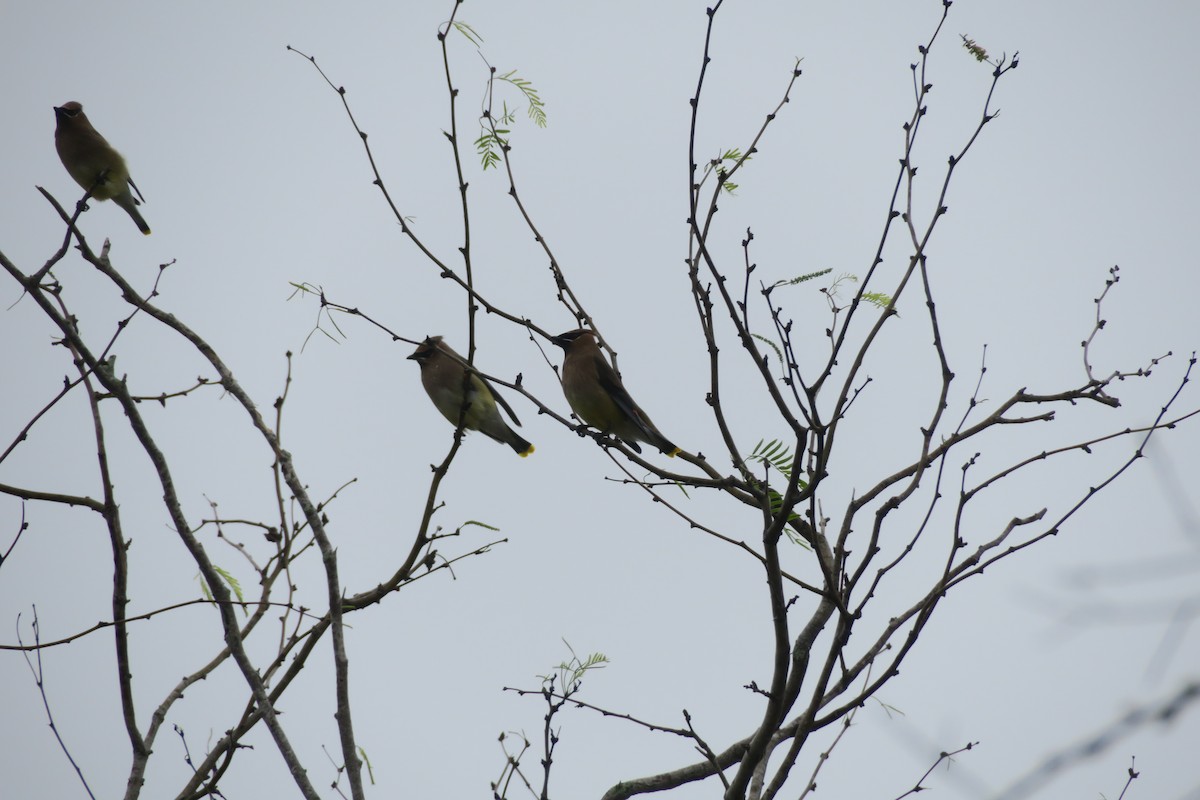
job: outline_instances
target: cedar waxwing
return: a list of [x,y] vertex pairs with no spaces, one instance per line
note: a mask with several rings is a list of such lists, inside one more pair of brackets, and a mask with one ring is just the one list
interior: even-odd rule
[[[423,386],[437,409],[455,426],[462,422],[464,428],[478,431],[498,442],[507,444],[523,458],[536,449],[507,425],[496,404],[500,404],[519,427],[520,422],[511,408],[478,373],[468,370],[465,359],[444,343],[441,335],[426,338],[408,358],[419,363]],[[464,403],[463,389],[467,389],[467,397]]]
[[139,202],[130,190],[130,186],[141,198],[141,193],[131,179],[123,157],[92,127],[79,102],[71,101],[55,109],[57,124],[55,134],[56,148],[62,162],[73,179],[86,190],[92,190],[92,198],[100,201],[111,199],[128,213],[143,234],[149,235],[152,231],[137,209]]
[[662,435],[648,417],[633,400],[623,385],[619,376],[602,353],[594,333],[590,330],[580,329],[558,335],[551,340],[565,350],[562,374],[562,382],[564,393],[572,409],[583,421],[605,433],[611,434],[622,440],[636,452],[641,453],[638,441],[653,445],[672,458],[681,450]]

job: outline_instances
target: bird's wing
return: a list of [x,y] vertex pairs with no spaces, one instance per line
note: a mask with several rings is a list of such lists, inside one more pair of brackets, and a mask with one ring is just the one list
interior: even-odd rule
[[596,361],[599,383],[605,389],[621,411],[641,428],[647,436],[652,436],[646,416],[627,391],[615,371],[602,355],[596,354]]
[[474,376],[478,381],[484,385],[491,394],[496,403],[503,408],[517,426],[521,426],[521,423],[515,412],[503,397],[496,391],[494,387],[473,365],[456,353],[446,353],[452,358],[460,364]]
[[133,178],[129,178],[128,181],[129,185],[132,187],[138,198],[135,202],[139,204],[145,202],[144,197],[132,179]]
[[498,405],[502,407],[516,425],[521,427],[521,422],[508,402],[495,389],[482,375],[478,375],[479,379],[486,385]]

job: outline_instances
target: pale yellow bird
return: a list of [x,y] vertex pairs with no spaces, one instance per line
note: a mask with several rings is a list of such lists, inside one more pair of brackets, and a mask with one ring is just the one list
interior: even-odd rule
[[524,458],[534,451],[535,447],[510,428],[501,415],[498,405],[502,406],[516,424],[521,425],[512,409],[481,375],[468,368],[465,360],[444,342],[442,336],[432,336],[424,340],[408,358],[417,361],[420,367],[422,384],[435,406],[446,419],[456,426],[461,422],[464,428],[479,431],[493,440],[507,445]]
[[[149,235],[151,230],[137,208],[141,194],[132,180],[123,158],[92,125],[83,111],[82,105],[74,100],[54,108],[57,122],[55,137],[56,148],[61,160],[71,177],[84,189],[92,191],[92,198],[101,201],[111,199],[128,213],[143,234]],[[137,192],[139,198],[134,198],[133,191]]]
[[640,453],[639,441],[650,444],[672,458],[681,450],[661,433],[646,414],[632,399],[618,375],[600,349],[595,335],[591,330],[579,329],[556,336],[551,340],[565,351],[562,374],[562,383],[565,396],[576,415],[586,423],[625,442],[633,450]]

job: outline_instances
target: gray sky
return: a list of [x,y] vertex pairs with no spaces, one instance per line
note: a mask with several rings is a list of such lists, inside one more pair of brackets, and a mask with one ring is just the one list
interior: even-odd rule
[[[0,72],[8,76],[0,250],[31,272],[62,242],[63,227],[34,186],[71,205],[80,195],[53,150],[54,106],[74,98],[128,160],[154,234],[144,238],[112,203],[94,204],[81,223],[94,245],[111,236],[115,264],[145,290],[167,261],[159,302],[210,340],[264,410],[282,389],[288,349],[296,353],[283,437],[316,498],[357,477],[329,511],[345,584],[354,592],[386,578],[408,549],[432,464],[443,457],[452,431],[424,396],[409,351],[354,319],[339,319],[348,340],[310,339],[317,303],[290,297],[289,281],[308,281],[413,339],[437,332],[465,350],[463,298],[402,235],[382,200],[338,98],[288,44],[313,55],[348,95],[397,203],[429,246],[455,265],[461,220],[446,139],[447,105],[435,32],[452,4],[21,4],[0,24]],[[1109,267],[1122,267],[1093,356],[1101,372],[1135,369],[1172,350],[1150,380],[1117,386],[1125,407],[984,441],[984,469],[1084,434],[1148,423],[1176,386],[1199,335],[1193,230],[1199,213],[1194,5],[1168,2],[956,3],[931,63],[933,91],[917,160],[925,209],[946,164],[977,121],[991,76],[956,44],[965,33],[996,54],[1021,50],[1021,67],[1002,81],[993,105],[1002,109],[957,172],[929,261],[954,371],[954,417],[972,392],[984,343],[989,346],[984,398],[1067,387],[1082,380],[1081,353]],[[374,796],[483,797],[502,766],[499,731],[539,732],[543,708],[500,687],[530,687],[568,652],[604,651],[613,664],[588,678],[582,699],[671,726],[686,708],[714,747],[746,735],[761,707],[742,685],[768,678],[767,600],[756,564],[688,527],[634,488],[604,480],[618,474],[607,457],[512,396],[537,453],[525,461],[477,435],[469,437],[445,488],[444,527],[475,519],[499,527],[508,542],[354,616],[348,633],[358,738],[374,764]],[[909,788],[941,751],[982,742],[929,780],[946,799],[989,798],[1053,751],[1197,677],[1200,635],[1166,620],[1196,584],[1200,530],[1193,501],[1200,437],[1194,422],[1158,440],[1151,454],[1051,539],[952,593],[897,680],[862,710],[819,779],[843,797],[892,798]],[[706,363],[686,283],[686,127],[705,24],[704,3],[568,3],[465,3],[459,16],[482,34],[488,62],[532,81],[548,104],[547,130],[520,119],[513,137],[518,189],[578,294],[619,353],[626,384],[670,438],[727,466],[705,401]],[[748,225],[764,281],[825,269],[864,275],[876,246],[912,100],[909,66],[936,23],[941,3],[728,3],[719,14],[699,145],[703,156],[745,145],[780,97],[797,56],[805,74],[719,215],[713,250],[733,269]],[[29,529],[0,573],[0,643],[12,643],[36,604],[46,640],[110,619],[108,536],[88,512],[29,505]],[[229,517],[271,517],[270,459],[231,400],[211,391],[145,411],[169,456],[192,518],[207,518],[207,496]],[[828,511],[910,458],[928,406],[929,332],[914,291],[867,371],[875,379],[828,484]],[[99,634],[42,656],[56,723],[99,797],[122,792],[129,755],[117,704],[111,636]],[[555,331],[575,327],[555,299],[544,256],[518,217],[500,173],[483,173],[466,146],[478,288],[493,302]],[[130,613],[197,596],[196,570],[169,530],[152,474],[114,409],[109,424],[134,568]],[[558,797],[595,797],[614,782],[693,762],[687,743],[576,710],[564,716],[556,764]],[[1149,729],[1028,797],[1118,796],[1132,754],[1141,772],[1133,798],[1196,797],[1198,714]],[[0,771],[13,797],[80,797],[21,656],[0,652]],[[3,444],[56,392],[71,367],[46,324],[10,280],[0,316]],[[93,441],[81,397],[51,413],[0,470],[0,482],[98,495]],[[135,687],[142,721],[176,681],[211,656],[220,636],[215,614],[195,607],[132,628]],[[1126,439],[1090,457],[1073,456],[1034,471],[979,507],[978,540],[1011,518],[1080,494],[1134,444]],[[323,652],[286,697],[283,718],[318,786],[335,778],[320,748],[336,749],[329,658]],[[206,370],[198,357],[143,319],[122,336],[118,366],[147,394],[182,388]],[[499,377],[516,375],[566,413],[553,373],[519,328],[481,316],[479,365]],[[242,678],[223,668],[172,711],[197,755],[242,704]],[[105,336],[125,309],[115,291],[70,257],[57,271],[89,335]],[[222,786],[230,799],[292,790],[264,731]],[[464,38],[452,44],[463,140],[473,139],[487,68]],[[819,358],[830,314],[814,283],[780,294]],[[144,797],[172,796],[187,774],[178,737],[159,736]],[[755,515],[697,493],[684,507],[730,535],[753,537]],[[730,399],[744,445],[783,435],[749,394]],[[0,496],[0,549],[17,531],[20,504]],[[209,537],[217,562],[249,581],[242,559]],[[319,562],[299,577],[320,604]],[[899,271],[905,253],[898,236],[884,266]],[[491,534],[471,528],[459,551],[483,544]],[[711,783],[680,796],[714,797]],[[806,774],[828,735],[799,767]]]

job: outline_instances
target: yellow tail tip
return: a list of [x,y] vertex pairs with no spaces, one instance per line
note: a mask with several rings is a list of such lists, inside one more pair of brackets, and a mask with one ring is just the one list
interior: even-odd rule
[[535,451],[535,446],[531,444],[526,451],[519,453],[520,457],[524,458],[527,457]]

